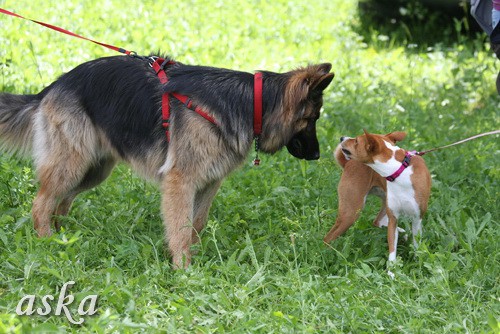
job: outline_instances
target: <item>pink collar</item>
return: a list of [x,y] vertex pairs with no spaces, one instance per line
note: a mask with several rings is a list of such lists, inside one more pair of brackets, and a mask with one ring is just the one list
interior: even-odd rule
[[398,170],[391,175],[387,177],[386,178],[387,181],[392,182],[396,180],[410,164],[411,157],[416,154],[416,151],[407,151],[405,155],[405,157],[401,165]]

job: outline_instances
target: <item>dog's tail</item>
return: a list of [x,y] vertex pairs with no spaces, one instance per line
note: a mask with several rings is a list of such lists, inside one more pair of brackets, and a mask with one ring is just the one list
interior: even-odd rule
[[343,152],[342,151],[340,143],[336,148],[334,152],[334,156],[338,164],[343,168],[344,168],[345,164],[349,161],[345,156]]
[[40,98],[36,95],[17,95],[6,93],[0,93],[0,148],[10,153],[15,153],[25,155],[30,154],[33,143],[33,119],[38,106],[40,102]]

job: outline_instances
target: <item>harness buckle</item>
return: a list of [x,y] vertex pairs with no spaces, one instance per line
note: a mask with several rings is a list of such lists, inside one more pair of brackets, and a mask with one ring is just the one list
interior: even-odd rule
[[147,58],[148,60],[149,66],[152,67],[153,67],[153,65],[159,57],[157,56],[151,56]]

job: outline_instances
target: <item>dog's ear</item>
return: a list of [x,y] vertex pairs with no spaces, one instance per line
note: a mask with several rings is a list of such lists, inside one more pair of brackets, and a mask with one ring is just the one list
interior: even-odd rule
[[396,143],[397,142],[404,140],[404,139],[406,136],[406,132],[396,131],[397,132],[392,132],[386,135],[386,137],[387,137]]
[[301,101],[306,99],[311,91],[323,91],[331,82],[334,77],[334,73],[330,73],[331,68],[331,64],[325,62],[324,64],[312,65],[290,72],[291,76],[288,82],[287,89],[293,99],[297,101]]
[[334,77],[334,73],[330,73],[332,66],[330,63],[324,63],[315,65],[308,66],[311,70],[309,82],[309,91],[314,90],[322,92],[330,84]]
[[378,141],[377,141],[375,136],[367,132],[366,129],[363,129],[365,135],[366,141],[366,151],[369,152],[374,152],[377,150],[378,146]]
[[322,75],[326,75],[327,74],[331,71],[332,65],[329,63],[321,63],[323,64],[313,65],[313,67],[316,67],[318,74]]
[[334,73],[327,73],[319,78],[319,79],[315,85],[313,85],[311,89],[319,91],[321,91],[321,92],[326,89],[333,79],[335,75]]

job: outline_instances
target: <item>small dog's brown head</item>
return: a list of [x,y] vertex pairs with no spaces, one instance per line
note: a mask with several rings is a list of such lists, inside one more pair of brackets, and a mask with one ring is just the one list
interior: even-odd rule
[[375,157],[380,161],[386,161],[392,157],[393,153],[384,143],[384,141],[394,145],[399,141],[401,141],[405,138],[406,134],[405,132],[392,132],[385,135],[375,134],[371,134],[364,130],[364,134],[354,138],[346,137],[340,137],[342,151],[346,158],[356,160],[365,163],[374,163]]

